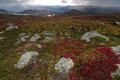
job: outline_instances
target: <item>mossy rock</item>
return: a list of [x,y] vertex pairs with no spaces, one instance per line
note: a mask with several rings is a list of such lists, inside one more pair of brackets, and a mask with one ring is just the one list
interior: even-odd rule
[[105,38],[102,38],[98,36],[96,37],[90,38],[91,42],[99,43],[103,43],[107,41],[106,40]]

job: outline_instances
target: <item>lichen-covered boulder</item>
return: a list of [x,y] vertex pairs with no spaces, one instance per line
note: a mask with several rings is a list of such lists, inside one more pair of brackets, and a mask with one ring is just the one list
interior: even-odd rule
[[0,37],[0,41],[3,41],[5,38],[4,37]]
[[57,72],[62,73],[68,73],[70,70],[71,69],[74,67],[74,63],[72,59],[68,58],[66,58],[62,57],[58,62],[58,63],[55,64],[55,68]]
[[9,26],[7,29],[6,27],[6,31],[17,29],[19,29],[19,27],[18,26],[14,26],[13,25]]
[[4,32],[5,31],[1,31],[0,34],[3,34]]
[[100,34],[95,31],[90,31],[92,32],[88,32],[83,35],[81,39],[82,40],[86,40],[88,42],[92,41],[89,39],[91,38],[100,36],[101,38],[105,38],[107,42],[109,39],[108,38]]
[[120,46],[116,46],[118,47],[112,47],[113,51],[117,54],[120,54]]
[[42,48],[42,45],[38,44],[37,45],[38,48]]
[[116,21],[115,23],[119,26],[120,26],[120,22]]
[[26,52],[22,55],[17,64],[15,64],[15,67],[19,68],[20,69],[21,69],[28,65],[31,59],[32,59],[39,55],[39,53],[34,51],[29,51],[27,52]]
[[112,73],[112,77],[115,77],[120,76],[120,64],[118,64],[118,68],[119,67],[116,72]]
[[40,36],[36,33],[36,34],[31,37],[30,41],[32,42],[36,41],[42,37]]

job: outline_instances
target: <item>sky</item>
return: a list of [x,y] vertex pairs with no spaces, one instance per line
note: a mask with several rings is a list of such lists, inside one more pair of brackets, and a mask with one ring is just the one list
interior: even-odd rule
[[73,5],[71,6],[78,5],[84,5],[88,6],[86,5],[99,6],[103,6],[101,7],[106,6],[115,6],[120,7],[120,0],[0,0],[0,8],[5,8],[9,9],[10,8],[15,8],[13,9],[17,8],[15,9],[20,8],[24,8],[32,6],[45,6],[43,5],[48,6],[64,6]]

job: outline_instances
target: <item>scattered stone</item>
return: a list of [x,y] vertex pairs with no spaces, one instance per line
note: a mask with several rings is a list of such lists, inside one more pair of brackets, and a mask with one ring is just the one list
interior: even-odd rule
[[92,41],[89,39],[95,37],[99,36],[106,39],[106,41],[110,40],[106,37],[100,34],[95,31],[90,31],[92,32],[88,32],[83,35],[81,39],[82,40],[86,40],[88,42]]
[[17,29],[19,29],[19,27],[18,26],[14,26],[13,25],[9,26],[7,29],[6,27],[6,31]]
[[56,40],[54,39],[56,38],[49,37],[45,37],[43,41],[41,42],[47,42]]
[[20,69],[21,69],[28,65],[31,59],[36,58],[34,57],[38,56],[39,53],[34,51],[30,51],[26,52],[22,55],[17,64],[15,64],[15,68],[16,67]]
[[120,54],[120,46],[116,46],[118,47],[112,47],[113,51],[117,54]]
[[22,37],[19,39],[23,42],[24,42],[30,37],[27,35]]
[[21,36],[19,37],[24,36],[26,35],[26,33],[22,33],[18,35]]
[[42,45],[38,44],[37,45],[38,48],[42,48]]
[[120,22],[116,21],[115,23],[119,26],[120,26]]
[[62,57],[58,62],[59,63],[55,64],[55,68],[57,72],[58,71],[60,73],[68,73],[70,70],[71,69],[74,67],[74,63],[72,59],[68,58],[66,58]]
[[50,32],[44,32],[43,36],[55,36],[57,34]]
[[0,33],[1,34],[3,34],[5,32],[3,31],[1,32]]
[[42,37],[37,34],[36,34],[32,36],[30,40],[32,42],[36,41]]
[[0,37],[0,41],[3,41],[5,38],[4,37]]
[[24,20],[23,20],[24,23],[28,21]]
[[29,38],[31,37],[25,33],[20,33],[22,34],[19,34],[20,39],[19,37],[18,40],[16,43],[16,44],[20,44],[19,43],[27,41],[28,37]]

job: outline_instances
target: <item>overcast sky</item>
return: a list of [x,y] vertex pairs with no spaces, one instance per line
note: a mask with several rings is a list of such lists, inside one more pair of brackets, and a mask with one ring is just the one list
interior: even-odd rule
[[5,8],[9,9],[10,8],[17,8],[15,9],[20,8],[25,8],[29,6],[35,6],[44,5],[53,6],[57,5],[60,6],[75,5],[85,5],[100,6],[119,6],[120,8],[120,0],[0,0],[0,8]]

